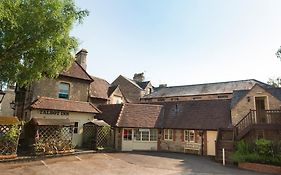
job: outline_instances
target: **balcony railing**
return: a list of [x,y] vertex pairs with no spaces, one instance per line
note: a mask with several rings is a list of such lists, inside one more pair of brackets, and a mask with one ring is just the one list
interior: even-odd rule
[[264,110],[260,111],[254,110],[250,110],[250,112],[242,119],[236,124],[236,134],[238,135],[245,129],[250,126],[254,124],[272,124],[276,125],[280,124],[281,126],[281,110]]

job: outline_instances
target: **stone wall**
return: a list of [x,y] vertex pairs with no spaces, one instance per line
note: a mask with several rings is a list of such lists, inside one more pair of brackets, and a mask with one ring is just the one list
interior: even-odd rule
[[39,81],[33,84],[31,91],[32,95],[32,100],[30,101],[33,101],[39,97],[37,96],[42,96],[54,98],[58,98],[59,88],[59,84],[62,82],[69,83],[70,85],[69,100],[80,101],[88,102],[88,94],[90,82],[77,79],[60,76],[56,79],[47,79]]
[[[159,142],[158,150],[164,151],[179,152],[184,152],[185,143],[187,143],[184,140],[184,130],[178,130],[174,129],[173,132],[173,140],[165,140],[164,137],[164,130],[161,131],[161,134],[159,134],[159,138],[158,142]],[[195,130],[195,143],[201,143],[201,138],[199,134],[199,131]],[[196,154],[199,152],[195,151],[190,151],[187,153],[192,153]]]
[[276,110],[280,109],[281,103],[281,101],[276,98],[264,89],[257,85],[256,85],[249,91],[247,95],[240,100],[231,110],[232,122],[233,125],[236,125],[243,117],[249,113],[250,109],[254,110],[256,109],[255,104],[255,98],[258,97],[265,97],[265,108],[269,110],[270,108],[271,110],[278,109]]
[[14,110],[11,108],[10,103],[14,101],[15,101],[15,94],[14,89],[9,89],[5,90],[5,92],[6,93],[1,104],[0,109],[0,116],[13,116],[14,114]]
[[162,97],[147,99],[143,98],[142,97],[141,102],[146,103],[151,102],[155,102],[172,101],[183,101],[200,100],[209,100],[224,99],[228,99],[232,98],[232,94],[210,94],[208,95],[203,95],[189,96],[185,96],[169,97]]

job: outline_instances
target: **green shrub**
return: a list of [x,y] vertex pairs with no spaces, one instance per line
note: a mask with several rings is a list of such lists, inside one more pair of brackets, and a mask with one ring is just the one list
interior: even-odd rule
[[256,141],[253,149],[253,145],[249,144],[244,141],[239,141],[236,145],[236,150],[230,157],[232,161],[236,163],[243,162],[261,163],[274,165],[281,166],[281,153],[273,152],[273,143],[270,141],[265,139],[261,139]]
[[260,139],[255,142],[256,147],[256,151],[259,155],[266,156],[273,156],[273,148],[272,141],[264,139]]

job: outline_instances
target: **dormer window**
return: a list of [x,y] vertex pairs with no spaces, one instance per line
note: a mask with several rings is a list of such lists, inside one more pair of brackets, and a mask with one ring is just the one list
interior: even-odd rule
[[69,95],[70,85],[69,83],[65,83],[61,82],[59,85],[59,92],[58,97],[61,98],[65,99],[69,99]]

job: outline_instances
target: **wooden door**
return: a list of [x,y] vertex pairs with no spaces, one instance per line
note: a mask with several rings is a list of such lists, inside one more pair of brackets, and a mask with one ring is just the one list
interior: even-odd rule
[[256,119],[257,123],[266,123],[265,105],[265,97],[257,97],[255,98],[256,114]]

